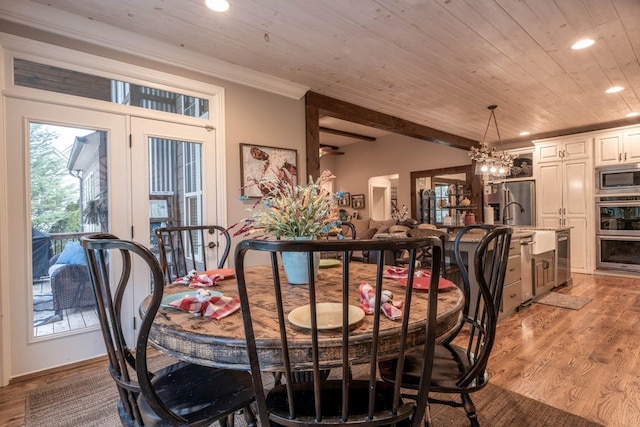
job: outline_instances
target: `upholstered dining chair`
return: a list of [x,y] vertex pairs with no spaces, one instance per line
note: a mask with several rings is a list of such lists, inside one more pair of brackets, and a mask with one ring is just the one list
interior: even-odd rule
[[[146,248],[134,242],[121,240],[111,234],[97,234],[81,238],[89,269],[91,282],[95,293],[99,319],[109,363],[109,371],[119,392],[118,411],[123,426],[205,426],[217,421],[225,427],[236,411],[243,409],[248,425],[255,425],[255,417],[250,407],[254,399],[250,374],[246,372],[217,369],[179,361],[154,372],[149,372],[147,359],[149,331],[162,301],[164,280],[160,266],[155,256]],[[131,270],[135,259],[147,266],[153,279],[154,287],[148,309],[140,325],[134,348],[130,348],[125,339],[123,325],[132,320],[121,316],[126,289],[130,282]]]
[[[396,424],[418,426],[422,424],[426,410],[435,339],[439,272],[441,249],[436,238],[418,239],[368,240],[327,240],[284,241],[246,240],[239,243],[235,253],[235,266],[240,301],[260,424],[295,426],[328,424],[333,425],[375,426]],[[381,313],[381,308],[390,309],[391,302],[383,299],[383,276],[385,268],[382,253],[404,248],[414,260],[423,246],[433,245],[434,262],[427,301],[413,292],[414,267],[410,267],[405,288],[398,287],[391,298],[405,302],[390,315],[401,315],[400,319],[392,320]],[[383,383],[376,375],[377,361],[405,354],[410,345],[409,322],[413,310],[418,311],[419,327],[414,329],[420,331],[425,339],[420,366],[413,366],[420,372],[419,397],[414,401],[402,398],[399,386]],[[340,274],[314,277],[314,252],[340,252],[344,260],[350,252],[364,250],[377,254],[378,264],[342,263]],[[280,252],[307,252],[308,285],[289,285],[278,261]],[[257,253],[267,254],[270,260],[273,286],[252,287],[247,260]],[[283,372],[283,382],[265,392],[260,374],[265,371]],[[271,314],[253,315],[256,301],[275,300]],[[269,324],[269,330],[280,330],[278,344],[255,334]],[[258,344],[279,348],[280,357],[263,359],[267,356],[258,350]],[[398,329],[392,336],[380,334],[383,324],[395,327],[394,321]],[[297,299],[283,298],[283,288],[294,286]],[[286,381],[299,371],[310,371],[308,378]],[[364,301],[372,314],[366,316],[358,304]],[[389,340],[397,340],[398,347],[391,350]],[[329,378],[322,377],[327,368],[332,370]],[[404,363],[397,363],[396,369],[402,373]],[[354,370],[355,365],[365,365],[363,369]],[[354,373],[365,371],[361,376]]]
[[[202,225],[198,226],[176,226],[155,228],[155,234],[160,256],[160,263],[168,284],[187,275],[191,270],[204,271],[210,268],[223,268],[230,252],[231,240],[229,232],[224,227],[217,225]],[[211,256],[218,260],[216,265],[210,266],[208,260]]]
[[[454,251],[462,279],[462,287],[465,297],[465,306],[463,312],[463,320],[458,329],[441,343],[436,345],[431,388],[431,392],[455,395],[460,395],[460,401],[429,398],[429,402],[464,408],[472,426],[479,426],[476,410],[470,394],[481,389],[488,383],[489,377],[486,367],[494,342],[511,237],[513,228],[479,224],[465,227],[457,235],[454,242]],[[407,371],[402,378],[402,386],[408,389],[418,390],[420,379],[419,369],[422,357],[420,353],[411,353],[404,358]],[[470,267],[465,264],[459,247],[463,239],[470,234],[477,236],[477,230],[486,232],[478,244],[471,261],[474,274],[472,283],[468,274]],[[379,363],[381,377],[387,381],[395,384],[397,371],[394,360]],[[420,398],[419,394],[413,394],[414,398]]]

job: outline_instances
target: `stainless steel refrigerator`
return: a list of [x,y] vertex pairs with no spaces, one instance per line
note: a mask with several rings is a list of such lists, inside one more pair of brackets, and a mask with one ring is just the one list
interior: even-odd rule
[[535,199],[535,181],[511,181],[513,182],[496,183],[492,183],[485,186],[485,204],[490,207],[493,214],[493,221],[497,224],[504,224],[506,218],[509,225],[532,226],[536,226]]

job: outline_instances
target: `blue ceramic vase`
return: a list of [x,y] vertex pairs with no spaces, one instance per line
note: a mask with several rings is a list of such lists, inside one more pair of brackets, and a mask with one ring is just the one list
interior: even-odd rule
[[[282,252],[281,254],[283,266],[284,268],[288,283],[294,285],[308,284],[309,280],[308,265],[308,253],[304,252]],[[314,278],[317,278],[317,274],[320,258],[320,253],[317,252],[313,254],[314,258]],[[291,240],[311,240],[313,237],[292,237]]]

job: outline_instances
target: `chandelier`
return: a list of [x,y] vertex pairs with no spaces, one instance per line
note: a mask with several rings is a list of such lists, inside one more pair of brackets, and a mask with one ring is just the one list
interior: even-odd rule
[[[514,164],[514,160],[517,156],[512,155],[504,151],[499,131],[495,114],[496,105],[491,105],[487,107],[490,111],[490,116],[482,139],[477,147],[470,147],[469,157],[477,163],[476,168],[476,173],[481,174],[489,174],[499,176],[507,175]],[[497,152],[495,147],[489,147],[485,141],[492,119],[495,126],[500,146],[501,152]]]

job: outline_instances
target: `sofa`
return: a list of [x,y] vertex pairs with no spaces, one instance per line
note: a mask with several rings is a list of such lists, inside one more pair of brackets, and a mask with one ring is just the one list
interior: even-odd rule
[[[371,239],[377,234],[388,233],[390,228],[396,225],[396,221],[392,219],[382,220],[382,221],[370,219],[354,219],[350,221],[353,225],[355,229],[355,235],[356,239]],[[376,261],[375,257],[371,256],[367,251],[356,251],[351,256],[351,260],[368,263],[375,263]],[[349,230],[347,230],[342,232],[346,239],[347,238],[351,238],[351,234]]]

